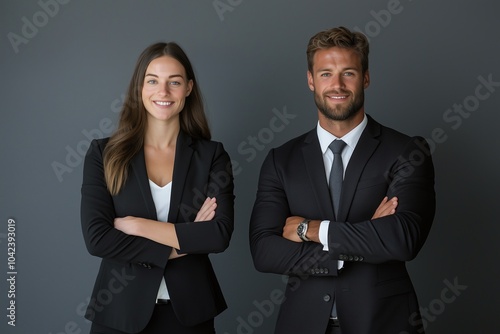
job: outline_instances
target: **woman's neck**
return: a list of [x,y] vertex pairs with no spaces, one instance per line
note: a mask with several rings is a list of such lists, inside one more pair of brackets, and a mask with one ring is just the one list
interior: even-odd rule
[[170,147],[175,146],[178,135],[180,131],[180,124],[177,120],[177,122],[148,122],[144,141],[144,145],[147,145],[158,149],[162,149]]

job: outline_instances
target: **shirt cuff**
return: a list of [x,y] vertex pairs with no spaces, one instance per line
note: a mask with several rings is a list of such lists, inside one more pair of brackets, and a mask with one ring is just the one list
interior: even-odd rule
[[328,242],[328,230],[330,221],[326,220],[320,223],[319,234],[319,239],[321,243],[323,246],[323,250],[325,251],[329,251]]
[[[330,221],[326,220],[320,223],[319,234],[319,238],[322,245],[323,243],[323,251],[329,251],[328,242],[328,233],[329,225]],[[340,260],[338,260],[338,269],[342,269],[344,264],[344,261]]]

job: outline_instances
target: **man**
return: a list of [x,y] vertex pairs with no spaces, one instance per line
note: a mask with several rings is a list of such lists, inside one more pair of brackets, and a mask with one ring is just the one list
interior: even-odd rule
[[[364,91],[370,84],[368,65],[368,42],[365,35],[340,27],[318,33],[310,39],[307,51],[308,65],[307,79],[318,109],[318,124],[316,128],[269,152],[262,166],[257,195],[250,222],[250,245],[255,266],[259,271],[288,275],[285,297],[280,310],[275,333],[323,334],[328,333],[357,334],[385,334],[422,333],[423,329],[416,295],[404,263],[415,258],[427,238],[435,213],[434,171],[429,149],[423,137],[411,137],[379,124],[364,112]],[[335,144],[329,144],[342,141],[338,152],[333,153]]]

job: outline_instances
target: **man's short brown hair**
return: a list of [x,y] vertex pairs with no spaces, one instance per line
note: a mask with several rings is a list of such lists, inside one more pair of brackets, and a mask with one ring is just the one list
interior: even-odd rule
[[368,69],[368,65],[369,43],[365,35],[359,32],[351,31],[344,27],[337,27],[317,33],[308,41],[307,54],[308,69],[312,74],[313,64],[313,59],[316,51],[333,47],[339,47],[353,50],[360,56],[363,75]]

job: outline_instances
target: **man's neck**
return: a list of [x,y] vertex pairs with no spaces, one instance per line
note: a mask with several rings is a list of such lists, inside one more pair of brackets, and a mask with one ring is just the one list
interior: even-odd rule
[[318,111],[318,115],[319,123],[321,127],[335,136],[335,137],[340,138],[347,134],[362,122],[364,118],[365,112],[364,114],[364,109],[360,109],[357,113],[348,119],[339,121],[330,119],[324,116],[322,113]]

